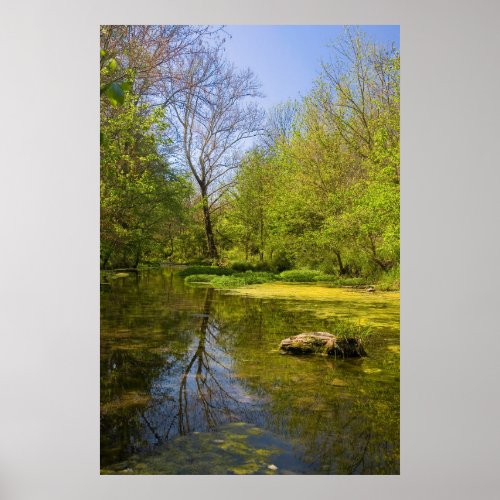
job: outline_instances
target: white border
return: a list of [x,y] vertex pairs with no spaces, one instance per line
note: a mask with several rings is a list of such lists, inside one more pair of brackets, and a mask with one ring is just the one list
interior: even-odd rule
[[[500,379],[498,320],[496,316],[499,278],[498,133],[499,101],[499,2],[484,0],[467,1],[327,0],[255,0],[235,4],[234,0],[134,1],[3,1],[0,33],[1,73],[0,167],[1,261],[0,294],[0,498],[10,500],[205,498],[210,499],[298,498],[443,499],[495,499],[499,488],[500,410],[497,384]],[[97,42],[100,23],[270,24],[401,24],[402,68],[402,476],[346,477],[267,477],[99,476],[98,252],[99,236],[98,103]]]

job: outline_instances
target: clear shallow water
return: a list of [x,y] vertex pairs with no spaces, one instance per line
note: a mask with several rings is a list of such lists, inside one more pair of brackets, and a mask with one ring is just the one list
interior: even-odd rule
[[[109,280],[101,289],[101,473],[122,474],[246,474],[250,473],[361,474],[399,474],[399,302],[394,295],[373,295],[345,292],[315,300],[282,298],[268,287],[261,298],[254,290],[250,296],[188,286],[169,269],[140,273]],[[366,343],[367,359],[342,360],[316,356],[298,357],[280,354],[277,349],[281,339],[304,331],[327,330],[337,316],[373,325],[374,334]]]

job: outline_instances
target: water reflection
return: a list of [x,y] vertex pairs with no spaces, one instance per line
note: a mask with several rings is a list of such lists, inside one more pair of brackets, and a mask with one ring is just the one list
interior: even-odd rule
[[229,354],[220,344],[218,340],[220,329],[211,311],[214,292],[213,288],[206,288],[205,299],[199,330],[197,334],[198,338],[196,348],[181,376],[178,397],[178,435],[184,435],[193,430],[205,429],[213,430],[223,423],[228,422],[240,421],[249,413],[245,411],[245,404],[242,400],[245,396],[238,385],[232,379],[232,361]]
[[[336,361],[325,358],[282,356],[275,351],[281,338],[304,330],[327,329],[333,318],[319,318],[307,310],[299,311],[285,307],[283,301],[258,299],[226,295],[209,288],[200,289],[185,287],[182,280],[165,271],[112,281],[101,293],[101,464],[104,470],[119,472],[137,470],[141,473],[203,473],[231,471],[266,472],[265,461],[245,460],[251,467],[237,470],[232,463],[224,443],[232,442],[233,425],[248,425],[240,428],[264,433],[255,456],[263,456],[272,448],[274,461],[281,464],[279,469],[297,473],[399,473],[399,352],[393,348],[400,343],[392,325],[373,341],[366,360]],[[199,457],[206,453],[217,467],[205,470]],[[238,449],[241,455],[243,445],[239,440]],[[153,463],[151,456],[163,458]]]

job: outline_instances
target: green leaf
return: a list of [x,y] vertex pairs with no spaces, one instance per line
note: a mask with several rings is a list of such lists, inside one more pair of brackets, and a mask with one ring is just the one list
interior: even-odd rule
[[113,58],[109,60],[108,65],[107,65],[110,71],[113,71],[117,69],[118,65],[117,61]]
[[107,135],[104,132],[100,131],[100,145],[106,147],[107,147],[109,143]]
[[115,82],[110,85],[106,91],[106,94],[110,101],[113,106],[120,105],[124,103],[124,93],[122,88],[120,84]]
[[132,82],[128,81],[126,81],[121,83],[121,87],[124,92],[130,91],[132,88]]
[[105,56],[106,55],[106,51],[102,49],[100,49],[100,56],[101,58]]

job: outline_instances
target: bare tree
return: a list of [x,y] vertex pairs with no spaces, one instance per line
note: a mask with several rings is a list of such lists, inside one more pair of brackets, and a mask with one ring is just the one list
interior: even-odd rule
[[179,90],[179,82],[183,79],[175,70],[179,60],[187,55],[206,50],[204,41],[210,39],[216,44],[222,43],[218,36],[222,27],[171,25],[107,25],[100,28],[100,48],[106,52],[107,57],[115,57],[119,64],[106,83],[117,82],[124,80],[129,76],[133,76],[134,84],[134,94],[148,101],[152,104],[168,104],[175,96],[175,90]]
[[339,41],[331,46],[336,56],[335,60],[322,63],[323,98],[322,105],[334,128],[338,130],[345,142],[362,158],[367,158],[374,144],[373,132],[374,123],[385,110],[398,105],[396,98],[398,82],[394,79],[398,72],[390,71],[395,49],[378,46],[357,29],[347,28]]
[[269,111],[267,116],[263,138],[263,143],[267,148],[271,149],[282,141],[286,141],[290,139],[294,130],[294,126],[298,113],[298,102],[296,101],[289,100],[275,106]]
[[263,114],[252,98],[259,97],[259,84],[250,70],[240,71],[224,59],[219,45],[189,54],[175,70],[182,78],[170,78],[170,82],[178,80],[178,88],[172,101],[173,119],[178,131],[181,148],[180,160],[191,172],[200,192],[207,243],[207,254],[215,262],[218,258],[218,251],[214,233],[212,215],[220,206],[219,201],[231,185],[233,172],[238,166],[241,148],[251,138],[260,134]]

